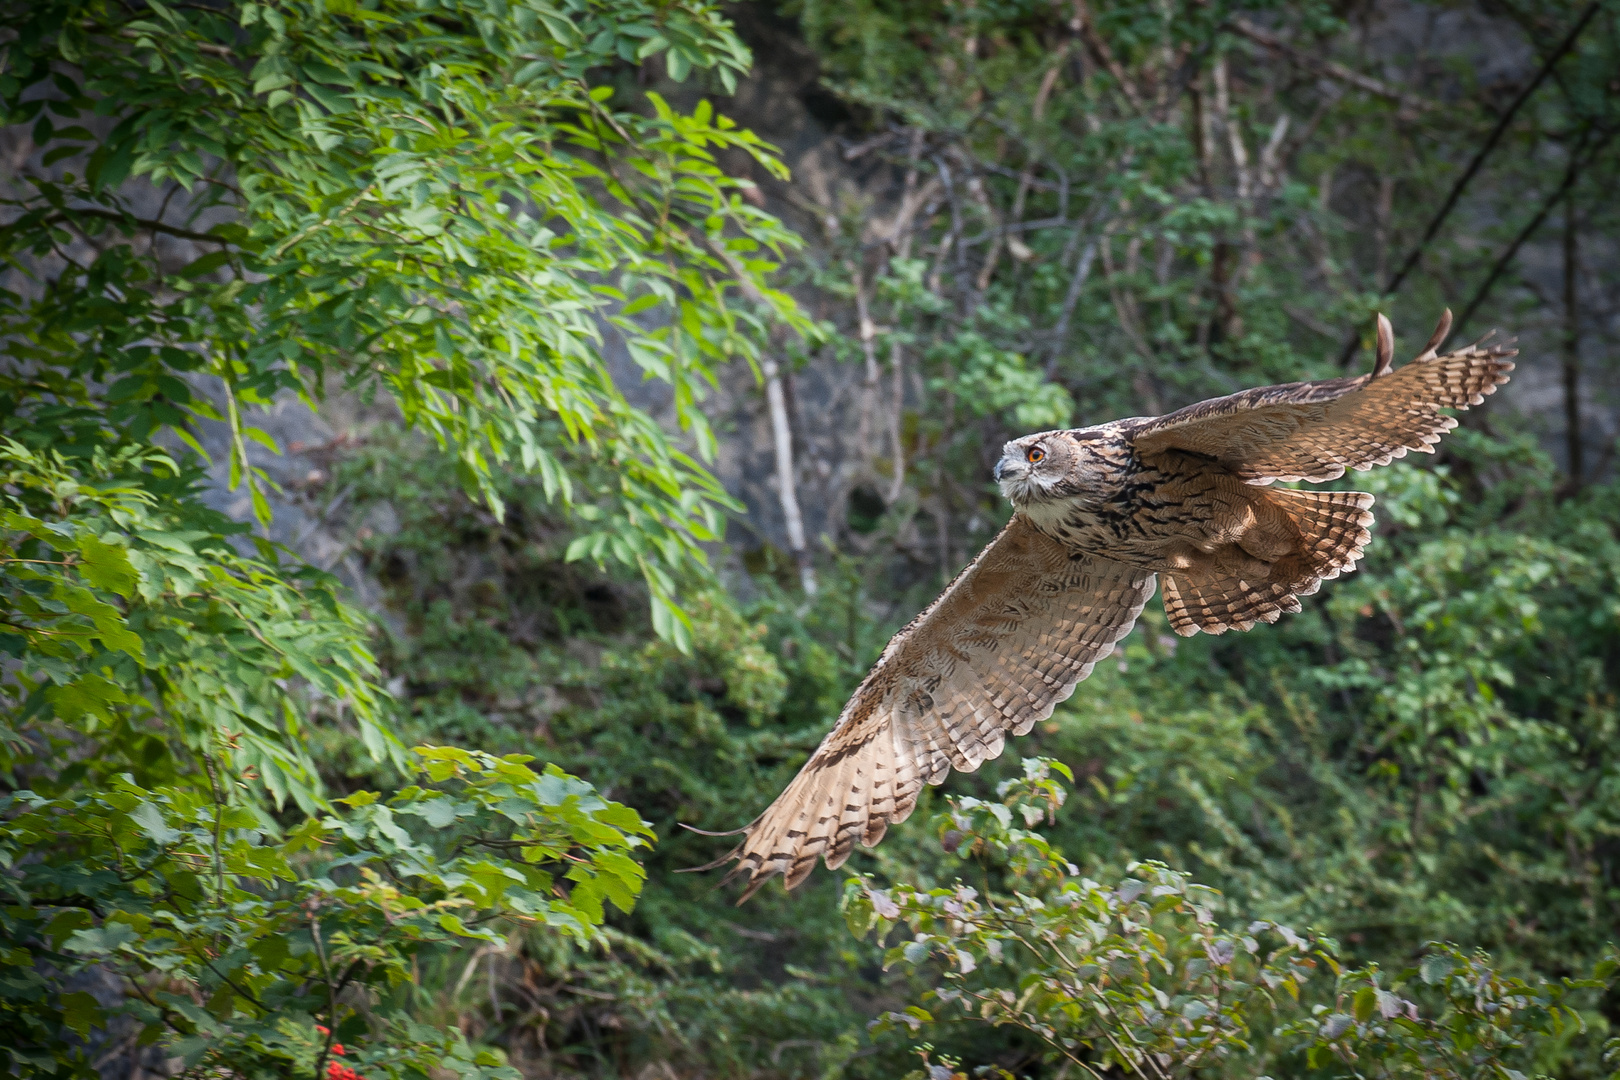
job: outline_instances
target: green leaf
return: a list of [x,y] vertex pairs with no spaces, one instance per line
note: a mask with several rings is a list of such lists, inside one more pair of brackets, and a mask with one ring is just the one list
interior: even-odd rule
[[621,313],[626,316],[633,316],[642,312],[658,306],[664,302],[664,298],[655,294],[647,294],[633,300],[624,306]]
[[1450,974],[1456,965],[1450,956],[1443,954],[1432,954],[1423,958],[1420,967],[1421,976],[1425,983],[1435,985],[1443,982]]
[[424,819],[431,827],[441,829],[449,827],[458,819],[458,808],[455,800],[445,797],[439,797],[412,804],[408,809]]
[[129,561],[126,550],[122,545],[107,543],[93,534],[85,533],[78,538],[77,547],[83,559],[79,569],[88,582],[97,588],[113,592],[127,599],[132,596],[139,578]]
[[92,1027],[104,1027],[106,1022],[104,1014],[99,1004],[91,994],[81,991],[63,994],[60,1000],[64,1023],[82,1038],[87,1038]]
[[169,845],[180,839],[182,833],[170,826],[165,820],[162,813],[156,805],[147,801],[141,801],[130,813],[130,817],[153,842],[162,845]]
[[194,260],[181,269],[180,273],[183,278],[190,279],[195,279],[212,272],[229,263],[231,258],[231,252],[224,250],[219,250],[204,255]]
[[71,723],[93,716],[112,723],[115,717],[113,706],[128,702],[129,698],[123,690],[100,675],[86,673],[69,684],[47,688],[45,695],[57,717]]
[[672,47],[666,56],[667,68],[670,78],[677,83],[684,82],[692,69],[692,63],[685,50],[679,47]]
[[137,941],[139,935],[135,928],[124,922],[109,922],[100,927],[77,930],[71,934],[64,946],[70,951],[90,956],[106,956]]
[[478,937],[477,933],[467,927],[459,917],[446,913],[437,917],[436,921],[440,928],[455,935],[465,937]]

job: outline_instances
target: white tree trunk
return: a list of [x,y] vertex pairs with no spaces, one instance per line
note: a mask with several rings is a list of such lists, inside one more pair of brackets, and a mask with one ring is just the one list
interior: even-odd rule
[[798,569],[802,589],[808,597],[817,593],[817,582],[807,547],[802,515],[797,497],[791,435],[779,365],[774,357],[767,353],[762,359],[775,455],[779,497],[786,524],[790,547]]

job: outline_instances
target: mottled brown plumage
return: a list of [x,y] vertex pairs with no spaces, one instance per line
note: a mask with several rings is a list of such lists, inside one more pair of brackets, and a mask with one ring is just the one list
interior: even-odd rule
[[1507,379],[1515,349],[1482,343],[1437,356],[1452,321],[1447,311],[1424,351],[1411,363],[1394,371],[1390,324],[1380,315],[1376,364],[1367,376],[1257,388],[1156,417],[1032,435],[1007,443],[995,476],[1016,510],[1010,522],[929,607],[892,639],[830,732],[784,792],[744,831],[742,843],[715,864],[738,861],[725,880],[745,879],[744,901],[777,873],[791,889],[809,875],[819,857],[836,869],[858,842],[870,847],[911,812],[923,783],[939,784],[952,768],[970,771],[1001,753],[1007,735],[1020,735],[1049,714],[1131,628],[1159,578],[1171,627],[1179,634],[1245,629],[1300,609],[1298,598],[1355,566],[1370,538],[1372,495],[1353,492],[1316,492],[1266,487],[1276,481],[1326,481],[1432,447],[1457,421],[1439,410],[1477,405]]

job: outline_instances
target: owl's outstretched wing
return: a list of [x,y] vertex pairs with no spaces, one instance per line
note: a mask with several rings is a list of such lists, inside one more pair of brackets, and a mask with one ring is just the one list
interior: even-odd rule
[[1489,338],[1447,354],[1435,354],[1450,330],[1451,315],[1448,309],[1424,351],[1410,363],[1392,371],[1393,339],[1388,320],[1379,315],[1378,356],[1373,372],[1363,376],[1262,387],[1210,400],[1140,423],[1125,434],[1142,456],[1176,449],[1212,458],[1249,483],[1262,485],[1277,481],[1328,481],[1342,476],[1347,468],[1365,471],[1414,451],[1427,452],[1458,422],[1439,410],[1475,406],[1507,380],[1517,351],[1510,342],[1487,344]]
[[791,889],[808,876],[820,855],[831,869],[845,862],[855,842],[875,846],[891,823],[903,821],[911,813],[923,783],[939,784],[952,767],[969,772],[1001,753],[1007,735],[1022,735],[1054,708],[1131,627],[1156,586],[1154,573],[1069,550],[1017,515],[934,602],[894,637],[846,706],[837,723],[783,793],[746,830],[741,844],[711,866],[738,861],[724,881],[746,880],[743,902],[777,873]]

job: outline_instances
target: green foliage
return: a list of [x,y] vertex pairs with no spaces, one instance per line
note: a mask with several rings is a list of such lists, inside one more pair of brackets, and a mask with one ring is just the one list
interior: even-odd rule
[[933,347],[928,358],[951,373],[935,380],[932,389],[957,395],[975,415],[1006,416],[1020,429],[1041,430],[1068,427],[1074,406],[1066,390],[1056,384],[1048,382],[1017,353],[999,349],[979,333],[967,332]]
[[[754,359],[768,323],[808,326],[766,277],[796,237],[748,203],[715,158],[734,152],[781,176],[771,148],[702,101],[685,113],[635,86],[629,66],[657,55],[677,80],[695,71],[730,89],[751,57],[711,3],[236,3],[220,7],[66,0],[0,11],[0,114],[29,130],[40,161],[6,180],[0,327],[9,360],[0,373],[0,597],[7,878],[5,1028],[28,1035],[8,1060],[23,1076],[79,1074],[120,1021],[70,981],[99,971],[130,997],[142,1040],[203,1073],[248,1076],[512,1076],[496,1055],[419,1012],[415,979],[463,942],[504,943],[510,931],[599,947],[605,910],[630,911],[645,877],[633,854],[653,836],[639,816],[560,771],[458,749],[421,748],[412,784],[368,643],[368,619],[341,600],[335,581],[205,505],[203,435],[222,428],[230,477],[267,533],[274,485],[248,444],[278,452],[250,412],[293,395],[314,406],[331,390],[386,400],[449,454],[457,483],[501,516],[498,487],[517,471],[578,528],[570,558],[616,562],[644,580],[656,632],[690,646],[676,582],[702,568],[732,501],[706,469],[716,444],[701,406],[723,362]],[[395,789],[328,803],[309,750],[334,729]],[[622,394],[607,366],[615,350],[670,389],[679,432],[668,432]],[[139,217],[148,183],[161,209]]]
[[[835,716],[859,663],[816,639],[790,599],[763,599],[743,609],[719,592],[691,595],[692,645],[683,653],[631,616],[640,606],[631,581],[593,576],[564,558],[570,534],[532,480],[503,476],[504,521],[455,490],[453,464],[418,440],[384,430],[340,459],[319,496],[324,501],[344,491],[351,523],[391,521],[357,543],[363,562],[384,585],[392,630],[379,643],[380,678],[402,684],[400,725],[407,737],[506,753],[524,749],[590,780],[642,813],[662,839],[644,861],[649,878],[632,914],[609,913],[605,947],[586,951],[533,932],[514,936],[494,960],[494,989],[465,978],[466,959],[423,970],[422,987],[434,1015],[454,1016],[472,1036],[498,1041],[540,1072],[631,1073],[660,1060],[677,1069],[821,1074],[859,1050],[846,994],[865,985],[856,970],[876,958],[869,950],[854,951],[835,907],[836,881],[819,878],[811,899],[763,896],[739,911],[708,875],[679,873],[713,858],[716,841],[681,828],[727,829],[770,801]],[[395,783],[335,727],[321,727],[317,751],[334,788]],[[834,586],[824,613],[843,625],[842,593]]]
[[[375,670],[362,619],[339,601],[334,580],[307,567],[287,564],[275,546],[259,541],[257,559],[242,555],[230,540],[244,530],[194,501],[196,479],[162,451],[129,445],[74,458],[7,440],[0,444],[0,611],[5,626],[0,645],[13,659],[0,676],[0,689],[17,707],[0,721],[0,768],[31,773],[38,755],[68,752],[88,738],[101,750],[51,779],[61,789],[87,779],[94,785],[131,766],[161,782],[196,769],[196,757],[227,741],[237,774],[261,782],[278,803],[290,795],[311,810],[319,783],[300,741],[303,702],[312,697],[344,700],[366,750],[379,757],[396,752],[379,719],[376,695],[369,681]],[[283,687],[296,679],[305,691],[295,696]]]
[[417,748],[417,782],[385,798],[363,791],[340,801],[346,809],[309,818],[282,834],[240,799],[237,782],[208,760],[209,790],[189,785],[143,787],[126,775],[66,796],[19,789],[0,803],[0,862],[7,870],[3,933],[10,976],[0,987],[0,1016],[17,1041],[7,1040],[8,1068],[22,1078],[89,1071],[80,1040],[111,1019],[90,994],[61,993],[56,979],[93,965],[120,976],[132,992],[125,1009],[143,1025],[142,1043],[159,1039],[190,1068],[249,1076],[337,1076],[337,1057],[370,1077],[417,1077],[441,1068],[466,1078],[517,1079],[496,1053],[471,1050],[458,1032],[425,1027],[412,1019],[406,988],[418,958],[461,943],[499,941],[510,926],[540,926],[585,942],[596,938],[605,900],[628,912],[642,886],[643,869],[630,857],[654,836],[640,816],[551,765],[536,773],[520,754],[501,758],[464,750]]
[[[649,116],[586,73],[663,52],[672,74],[710,68],[729,87],[750,57],[711,4],[622,2],[592,6],[245,3],[219,9],[152,7],[133,18],[101,0],[64,1],[12,10],[0,102],[11,123],[30,122],[49,158],[86,154],[81,173],[26,175],[0,238],[0,260],[25,271],[49,265],[52,278],[37,299],[0,295],[0,321],[18,356],[46,380],[9,379],[16,420],[61,423],[39,399],[104,400],[105,417],[139,439],[165,428],[196,446],[187,429],[202,417],[230,424],[232,485],[246,483],[261,522],[271,513],[246,443],[259,438],[242,413],[288,389],[313,402],[332,384],[392,395],[405,417],[455,453],[463,484],[499,509],[492,474],[509,466],[539,475],[548,495],[590,524],[572,555],[619,561],[646,576],[660,633],[683,635],[673,576],[705,561],[700,542],[718,538],[721,511],[735,505],[700,463],[714,455],[714,439],[700,405],[721,361],[754,357],[766,318],[806,327],[789,298],[764,280],[793,234],[748,204],[714,162],[717,151],[740,150],[780,176],[769,147],[703,103],[687,116],[648,94]],[[622,395],[605,366],[609,330],[646,375],[667,382],[693,457]],[[230,213],[205,233],[135,218],[118,187],[136,176],[185,189],[192,215]],[[143,229],[189,238],[212,249],[176,273],[133,245]],[[87,114],[113,125],[105,139],[51,120]],[[74,257],[77,242],[94,245],[88,263]],[[738,307],[738,289],[761,305]]]
[[1056,762],[1024,759],[1024,778],[1001,783],[998,803],[956,798],[936,822],[947,847],[963,859],[1001,865],[1006,871],[1005,893],[956,883],[930,890],[901,882],[885,890],[862,876],[847,881],[843,909],[854,933],[885,939],[898,924],[910,928],[910,939],[887,950],[884,964],[934,968],[942,981],[924,996],[934,1009],[916,1005],[883,1014],[877,1028],[919,1030],[950,1017],[1033,1032],[1053,1055],[1095,1076],[1107,1068],[1141,1076],[1297,1074],[1301,1063],[1326,1075],[1520,1078],[1530,1044],[1584,1031],[1579,992],[1606,988],[1617,961],[1600,961],[1591,978],[1530,982],[1501,974],[1451,944],[1430,943],[1420,963],[1388,980],[1375,965],[1344,972],[1335,941],[1264,920],[1222,929],[1220,894],[1159,863],[1132,863],[1112,885],[1085,878],[1032,827],[1063,803],[1066,791],[1050,774],[1068,771]]

